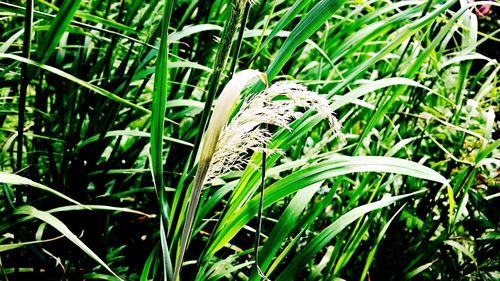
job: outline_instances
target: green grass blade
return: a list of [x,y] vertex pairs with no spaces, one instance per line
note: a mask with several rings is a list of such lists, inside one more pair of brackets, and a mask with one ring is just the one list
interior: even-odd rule
[[[265,193],[264,208],[268,207],[273,203],[286,196],[300,189],[323,180],[329,179],[343,175],[359,172],[385,172],[405,175],[437,182],[448,186],[448,181],[442,176],[433,170],[420,164],[407,160],[387,157],[369,156],[364,157],[343,157],[337,160],[331,160],[316,164],[296,172],[278,181],[267,188]],[[207,255],[212,255],[226,245],[238,232],[241,228],[253,218],[257,211],[259,197],[253,197],[249,202],[240,209],[231,214],[222,229],[218,229],[213,240],[212,244],[208,245]]]
[[37,209],[31,206],[23,206],[16,209],[14,213],[17,214],[22,214],[35,217],[45,222],[50,225],[56,229],[73,243],[79,248],[102,266],[113,275],[120,280],[123,280],[100,258],[84,243],[72,232],[67,227],[64,223],[52,215],[46,212]]
[[264,50],[276,35],[292,21],[297,15],[301,11],[312,1],[308,0],[298,0],[300,1],[295,1],[292,7],[290,7],[286,13],[273,28],[270,33],[258,49],[255,54],[250,61],[253,61],[259,53]]
[[27,246],[37,244],[54,241],[55,240],[60,238],[64,236],[60,236],[58,237],[57,237],[49,239],[39,240],[24,242],[14,243],[8,244],[4,244],[0,245],[0,253],[3,252]]
[[434,92],[433,90],[413,80],[407,78],[396,77],[388,78],[373,81],[368,81],[364,84],[344,95],[340,96],[335,96],[337,97],[334,102],[331,103],[333,110],[336,110],[352,102],[356,99],[364,96],[369,93],[374,92],[380,89],[386,88],[397,85],[403,85],[423,88],[430,92]]
[[433,265],[435,261],[433,261],[422,265],[418,267],[406,274],[403,278],[403,280],[409,280],[411,279],[422,272],[426,270]]
[[[38,67],[66,79],[101,95],[112,100],[138,110],[147,114],[151,114],[151,111],[141,106],[137,105],[110,92],[106,90],[76,77],[70,74],[51,66],[39,63],[16,55],[0,53],[0,58],[6,58],[15,60]],[[176,123],[166,118],[164,119],[170,122]]]
[[160,231],[164,278],[166,280],[173,280],[173,268],[170,254],[165,236],[167,230],[163,227],[169,225],[170,218],[169,204],[165,193],[163,174],[163,149],[164,127],[164,121],[166,110],[166,106],[168,95],[168,82],[169,78],[168,67],[169,56],[168,35],[168,31],[174,3],[174,0],[170,0],[165,3],[161,25],[161,41],[155,68],[154,91],[152,107],[150,149],[151,165],[153,180],[158,196],[159,207],[161,216]]
[[90,14],[88,13],[80,12],[76,12],[74,16],[76,18],[78,18],[86,20],[95,23],[101,24],[104,26],[111,27],[116,30],[123,31],[127,33],[133,34],[137,33],[135,29],[126,25],[119,23],[111,19],[108,19]]
[[148,278],[151,271],[153,267],[153,262],[154,264],[156,253],[157,255],[158,247],[158,243],[155,247],[151,252],[146,260],[139,280],[142,281],[147,281],[152,279]]
[[[151,138],[151,134],[147,132],[140,131],[122,130],[112,130],[114,131],[108,131],[105,135],[105,137],[130,136],[133,137],[147,138]],[[163,140],[183,145],[189,147],[193,147],[193,144],[190,143],[185,141],[174,138],[169,137],[167,136],[163,136]],[[79,149],[89,144],[98,140],[99,139],[99,135],[95,135],[91,137],[82,141],[78,144],[77,149]]]
[[361,275],[360,280],[361,281],[365,280],[365,278],[372,263],[380,243],[384,237],[392,222],[399,214],[403,209],[405,205],[398,210],[396,212],[385,224],[379,233],[379,234],[376,239],[374,244],[367,257],[366,262]]
[[387,206],[399,200],[410,197],[425,191],[423,190],[407,194],[386,198],[376,202],[357,207],[343,215],[314,238],[292,261],[279,276],[276,280],[278,281],[293,280],[303,267],[302,265],[306,264],[310,260],[338,234],[350,224],[365,214]]
[[463,245],[456,241],[452,240],[448,240],[444,241],[444,244],[448,245],[454,248],[458,251],[462,253],[466,256],[470,258],[476,266],[477,268],[477,261],[473,254]]
[[44,36],[43,41],[39,43],[35,55],[37,61],[41,63],[45,63],[54,51],[62,36],[70,24],[80,4],[81,0],[65,0],[62,5],[60,9],[52,23],[48,31]]
[[24,185],[33,187],[50,193],[65,200],[87,209],[89,209],[88,207],[71,198],[56,190],[26,178],[15,174],[6,173],[4,172],[0,172],[0,183],[15,185]]
[[[171,12],[173,5],[173,1],[169,1],[165,6],[164,11],[164,15],[162,21],[162,33],[160,45],[160,49],[158,53],[158,57],[156,62],[154,86],[155,86],[152,106],[151,131],[151,137],[150,142],[152,171],[155,185],[160,196],[160,203],[162,204],[166,203],[163,197],[163,145],[164,123],[164,118],[166,111],[166,106],[168,95],[168,29],[170,20]],[[164,218],[168,221],[168,216]]]
[[164,279],[165,281],[174,280],[173,275],[174,271],[170,256],[170,253],[166,236],[166,231],[163,225],[163,220],[161,220],[160,223],[160,244],[162,249],[163,255],[163,259]]
[[222,31],[223,29],[221,26],[212,24],[200,24],[196,25],[192,25],[184,27],[182,30],[174,32],[169,35],[168,42],[171,43],[178,42],[182,39],[198,33],[210,31]]
[[307,39],[315,32],[344,4],[345,0],[322,0],[313,7],[307,14],[297,25],[293,30],[290,35],[284,43],[279,52],[269,66],[267,72],[269,80],[272,80],[278,74],[281,69],[290,58],[299,45],[303,43]]
[[[139,215],[144,218],[151,219],[157,216],[153,214],[147,214],[143,212],[135,210],[128,208],[119,207],[104,205],[82,205],[84,206],[76,205],[71,205],[69,206],[65,206],[59,207],[45,211],[46,213],[53,214],[63,212],[80,211],[84,210],[89,211],[103,211],[116,212],[120,212]],[[29,221],[33,220],[35,217],[24,217],[19,219],[15,222],[11,224],[6,224],[0,225],[0,232],[4,231],[10,228],[15,225]]]
[[[274,257],[280,248],[283,242],[297,226],[297,221],[304,210],[308,205],[315,194],[321,186],[323,182],[319,182],[297,192],[296,194],[290,202],[285,210],[282,214],[278,222],[273,229],[260,253],[259,266],[263,272],[266,272]],[[260,277],[254,267],[248,280],[260,280]]]

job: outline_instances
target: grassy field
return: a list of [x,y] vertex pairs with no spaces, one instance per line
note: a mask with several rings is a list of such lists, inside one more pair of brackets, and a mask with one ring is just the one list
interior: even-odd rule
[[0,280],[278,280],[500,280],[499,84],[500,56],[499,2],[354,0],[222,0],[218,1],[154,0],[13,0],[0,2]]

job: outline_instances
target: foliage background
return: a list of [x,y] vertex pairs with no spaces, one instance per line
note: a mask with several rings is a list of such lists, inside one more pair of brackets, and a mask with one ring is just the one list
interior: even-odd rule
[[[499,40],[498,3],[494,2],[489,16],[477,18],[473,5],[451,1],[302,1],[262,0],[251,5],[243,1],[41,1],[18,1],[0,1],[0,174],[1,187],[0,200],[0,279],[67,280],[159,280],[169,271],[166,260],[175,263],[195,164],[210,99],[216,98],[234,72],[250,68],[266,72],[270,82],[286,80],[299,82],[329,99],[343,128],[347,143],[340,143],[320,118],[309,111],[293,123],[291,131],[277,128],[269,146],[283,149],[283,154],[268,155],[266,188],[260,257],[261,268],[271,280],[331,280],[338,279],[403,280],[499,280],[499,260],[498,101]],[[230,172],[204,191],[181,276],[182,280],[259,280],[255,270],[253,248],[260,176],[261,153],[255,152],[245,170]],[[355,216],[348,211],[390,198],[426,189],[385,207],[380,206]],[[233,5],[242,5],[237,18],[246,28],[228,32]],[[240,100],[252,95],[256,88],[249,88]],[[347,213],[352,223],[339,224]],[[86,207],[62,197],[68,196]],[[215,56],[218,50],[227,58]]]

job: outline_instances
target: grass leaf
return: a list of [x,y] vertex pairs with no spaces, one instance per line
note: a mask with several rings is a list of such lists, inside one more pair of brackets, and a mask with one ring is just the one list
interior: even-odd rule
[[93,259],[96,261],[117,278],[120,280],[123,280],[117,274],[113,272],[111,268],[100,258],[84,243],[72,232],[67,227],[64,223],[52,215],[46,212],[37,209],[28,205],[17,208],[14,213],[17,214],[22,214],[35,217],[45,222],[50,225],[56,229],[79,248]]

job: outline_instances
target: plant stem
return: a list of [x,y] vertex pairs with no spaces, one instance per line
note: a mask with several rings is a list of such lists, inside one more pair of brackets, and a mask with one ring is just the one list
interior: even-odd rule
[[229,76],[232,77],[236,69],[236,67],[238,63],[239,54],[242,46],[243,37],[250,9],[251,5],[247,3],[245,7],[244,13],[241,21],[240,28],[237,41],[237,45],[235,51],[231,65]]
[[[262,218],[264,198],[265,185],[266,173],[266,153],[267,152],[263,151],[262,156],[262,161],[261,170],[262,168],[261,184],[260,197],[258,213],[257,218],[257,226],[255,234],[255,243],[254,247],[255,257],[255,267],[260,277],[267,281],[269,280],[259,267],[259,250],[260,238],[262,226]],[[264,148],[265,150],[265,145]]]
[[242,16],[244,7],[247,1],[245,0],[235,0],[231,12],[231,13],[222,33],[220,44],[216,56],[212,75],[209,81],[207,98],[202,114],[201,120],[198,127],[198,133],[194,145],[193,153],[195,154],[190,160],[189,167],[193,166],[196,160],[196,153],[200,145],[203,133],[210,115],[211,109],[218,87],[219,81],[229,55],[231,45]]
[[[18,124],[17,149],[16,166],[18,172],[22,169],[23,149],[24,130],[25,116],[26,100],[27,90],[29,83],[30,79],[28,71],[28,64],[22,64],[22,77],[20,90],[20,94],[18,104]],[[33,8],[34,4],[33,0],[28,0],[26,4],[26,11],[24,31],[23,40],[23,56],[28,59],[30,58],[31,40],[32,27],[33,17]],[[22,198],[17,198],[20,200]]]

